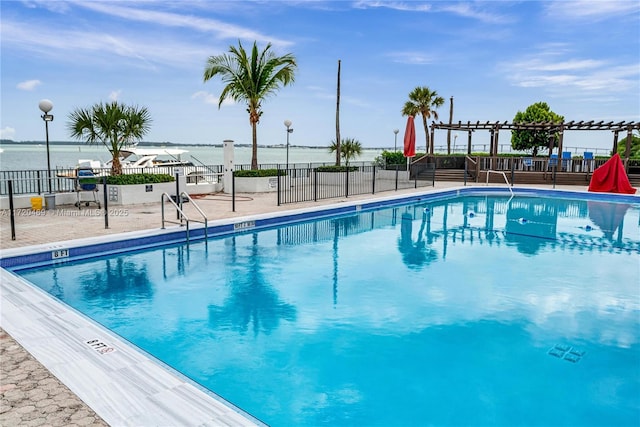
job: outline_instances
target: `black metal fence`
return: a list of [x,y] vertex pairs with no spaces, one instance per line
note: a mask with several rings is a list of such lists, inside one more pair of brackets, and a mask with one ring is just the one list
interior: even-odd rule
[[[260,163],[258,166],[259,169],[276,169],[280,170],[299,169],[313,169],[322,166],[334,166],[336,162],[307,162],[303,163],[291,163],[287,164],[283,163]],[[249,164],[235,164],[235,170],[251,170],[251,165]],[[350,162],[350,166],[371,166],[373,162]]]
[[[12,180],[13,188],[13,195],[34,194],[52,193],[69,192],[75,191],[76,181],[76,168],[57,168],[51,170],[50,180],[47,170],[0,171],[0,196],[8,196],[8,182]],[[223,165],[203,165],[201,166],[160,166],[152,168],[125,168],[122,173],[131,174],[168,174],[174,177],[179,168],[186,176],[187,183],[210,182],[217,182],[218,176],[222,174],[224,169]],[[92,171],[99,176],[105,176],[110,174],[110,168],[96,168]],[[49,189],[49,180],[51,184],[51,189]]]
[[393,169],[370,166],[359,166],[354,169],[336,172],[320,171],[316,168],[300,168],[284,170],[279,170],[277,189],[278,199],[278,205],[290,203],[296,203],[365,194],[374,194],[380,192],[422,187],[434,185],[435,175],[435,169],[427,166],[424,170],[407,170],[407,165],[396,165]]

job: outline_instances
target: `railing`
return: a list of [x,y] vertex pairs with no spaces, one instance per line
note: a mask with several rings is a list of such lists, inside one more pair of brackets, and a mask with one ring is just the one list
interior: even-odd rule
[[[0,171],[0,196],[6,196],[8,192],[8,180],[13,181],[13,195],[32,194],[42,194],[49,191],[48,184],[48,170]],[[207,183],[219,183],[224,169],[222,165],[208,165],[194,166],[162,166],[150,168],[124,168],[122,173],[127,174],[139,173],[144,174],[166,174],[174,176],[178,169],[182,169],[188,184]],[[51,170],[51,191],[55,193],[75,191],[76,168],[57,168]],[[110,174],[110,168],[97,168],[92,170],[96,176],[105,176]]]
[[[479,166],[478,162],[474,160],[470,157],[469,156],[465,156],[465,160],[464,169],[465,167],[464,180],[466,186],[466,183],[467,175],[470,171],[474,171],[472,173],[474,180],[477,179],[478,174],[479,170]],[[472,168],[469,168],[469,163],[471,164]]]
[[512,196],[513,196],[512,186],[509,182],[506,176],[505,172],[501,171],[487,170],[486,173],[486,181],[485,185],[488,185],[489,181],[489,177],[490,173],[500,174],[503,176],[504,180],[507,185]]
[[[334,166],[336,162],[300,162],[298,163],[262,163],[258,165],[258,169],[276,169],[280,170],[297,169],[313,169],[322,166]],[[350,162],[349,165],[352,166],[372,166],[372,162],[363,161],[361,162]],[[252,165],[248,164],[236,164],[234,168],[237,170],[250,170]]]
[[[571,152],[574,155],[581,155],[584,151],[592,152],[596,155],[601,156],[611,156],[611,148],[576,147],[567,147],[563,147],[563,151]],[[451,143],[451,154],[468,154],[468,147],[467,143]],[[499,144],[498,149],[498,153],[509,153],[526,155],[527,153],[523,151],[513,149],[512,144]],[[482,144],[472,144],[471,151],[473,153],[489,153],[490,147],[490,143],[484,143]],[[447,153],[447,145],[434,145],[434,153],[443,154]],[[416,150],[420,152],[426,152],[425,146],[417,146]],[[543,153],[547,152],[543,149]]]
[[[186,240],[189,244],[190,235],[190,229],[189,222],[192,221],[203,223],[204,227],[205,240],[208,240],[208,227],[207,225],[208,221],[205,214],[187,193],[183,191],[175,198],[180,200],[178,205],[168,193],[164,192],[161,197],[161,203],[162,229],[165,229],[165,222],[174,223],[181,225],[186,224]],[[203,220],[190,219],[186,214],[182,208],[183,202],[182,204],[183,197],[187,199],[202,216]],[[176,209],[178,213],[178,219],[174,221],[165,218],[165,200],[169,201]]]
[[278,199],[278,205],[308,201],[313,201],[364,194],[374,194],[378,192],[391,191],[433,185],[435,172],[428,176],[432,179],[419,179],[417,170],[406,170],[406,165],[397,165],[395,169],[389,170],[373,166],[359,166],[352,170],[341,172],[325,172],[319,171],[315,168],[302,168],[285,170],[279,170],[277,187]]

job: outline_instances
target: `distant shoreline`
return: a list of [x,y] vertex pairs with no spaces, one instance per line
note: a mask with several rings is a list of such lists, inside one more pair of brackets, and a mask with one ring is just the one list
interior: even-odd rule
[[[223,147],[223,144],[211,144],[201,143],[191,144],[187,143],[181,144],[169,142],[153,142],[141,141],[136,145],[140,147],[155,147],[159,146],[170,147],[215,147],[219,148]],[[0,140],[0,145],[41,145],[46,144],[46,141],[17,141],[5,139]],[[73,141],[49,141],[49,145],[66,145],[85,146],[90,145],[83,142]],[[328,146],[312,146],[296,145],[290,144],[289,148],[310,149],[328,149]],[[285,144],[262,145],[258,144],[258,148],[286,148]],[[362,147],[366,150],[377,150],[390,149],[384,147]],[[252,144],[234,144],[235,147],[252,147]],[[91,144],[95,146],[100,144]]]

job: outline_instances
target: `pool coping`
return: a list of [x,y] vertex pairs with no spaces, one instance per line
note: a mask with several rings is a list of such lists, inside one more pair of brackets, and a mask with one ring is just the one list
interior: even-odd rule
[[[17,341],[110,425],[262,425],[260,421],[193,382],[119,336],[3,267],[0,272],[1,326]],[[340,203],[320,207],[313,207],[213,221],[209,225],[215,236],[220,236],[324,217],[422,200],[437,200],[453,196],[505,192],[504,187],[464,187]],[[7,267],[20,269],[20,266],[56,262],[51,258],[47,261],[42,254],[51,256],[53,250],[69,249],[72,260],[131,248],[130,242],[138,240],[143,243],[139,247],[167,244],[185,238],[184,231],[179,225],[163,230],[148,230],[10,249],[0,251],[0,261],[13,260]],[[584,198],[584,192],[514,187],[515,194],[524,195],[549,195]],[[589,193],[589,199],[640,203],[638,196]],[[204,226],[192,230],[195,238],[204,238]],[[96,252],[85,250],[92,247]]]

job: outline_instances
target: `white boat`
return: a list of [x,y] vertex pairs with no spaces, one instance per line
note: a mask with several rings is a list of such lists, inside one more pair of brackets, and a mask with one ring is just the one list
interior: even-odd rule
[[[122,169],[124,174],[133,173],[165,173],[171,175],[178,173],[186,175],[188,182],[211,181],[217,181],[217,174],[213,174],[203,166],[198,167],[190,161],[181,159],[188,150],[169,148],[147,148],[127,147],[120,150],[120,158]],[[88,168],[99,174],[108,174],[111,167],[111,160],[102,165],[98,160],[79,160],[77,168],[82,169]]]
[[182,160],[181,156],[189,151],[181,149],[157,148],[139,148],[135,147],[120,150],[121,162],[124,168],[130,167],[135,168],[144,168],[164,166],[193,166],[192,162]]
[[[175,167],[188,166],[194,166],[191,161],[182,160],[181,156],[189,151],[181,149],[155,148],[146,148],[128,147],[120,150],[120,161],[123,169],[140,168]],[[103,164],[99,160],[81,159],[78,162],[78,168],[105,169],[111,167],[112,159]]]

